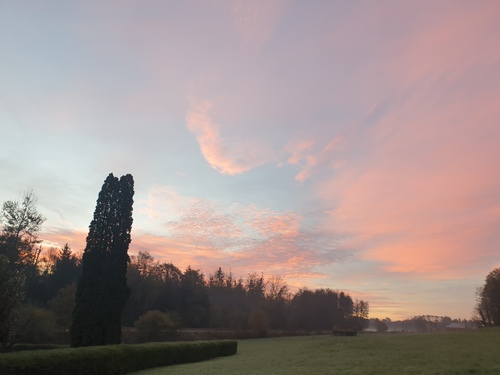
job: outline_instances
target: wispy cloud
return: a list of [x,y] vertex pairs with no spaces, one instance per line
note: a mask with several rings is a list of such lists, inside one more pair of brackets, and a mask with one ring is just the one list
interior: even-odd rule
[[[169,187],[155,187],[144,202],[145,206],[142,212],[158,223],[154,234],[134,235],[134,249],[146,242],[154,243],[155,253],[158,257],[187,265],[186,262],[204,268],[228,267],[240,274],[244,275],[249,272],[263,272],[267,274],[277,274],[290,279],[290,282],[302,286],[311,278],[324,277],[321,273],[314,270],[319,264],[330,264],[345,260],[352,255],[353,250],[344,248],[339,242],[331,240],[331,233],[321,233],[315,228],[307,225],[300,215],[290,211],[280,212],[254,204],[228,203],[184,196]],[[175,210],[164,204],[175,196]]]
[[[500,113],[491,111],[493,98],[486,96],[468,102],[453,95],[443,98],[439,88],[433,95],[411,97],[405,104],[391,110],[371,131],[373,140],[366,156],[340,171],[326,183],[320,185],[319,191],[327,206],[332,208],[329,225],[343,231],[357,232],[367,238],[365,258],[382,262],[386,271],[426,275],[430,278],[455,278],[488,268],[497,250],[497,228],[500,222],[498,194],[500,187],[500,177],[496,171],[500,156],[495,139],[500,139],[500,131],[492,127]],[[422,110],[428,103],[436,103],[435,108]],[[411,113],[419,113],[414,118]],[[478,122],[480,112],[482,120]]]
[[41,238],[44,239],[42,243],[44,247],[52,247],[61,248],[67,243],[73,251],[77,253],[81,253],[85,249],[86,243],[86,239],[88,231],[81,229],[72,229],[62,228],[46,227],[41,234]]
[[221,173],[231,175],[242,173],[264,164],[271,162],[274,158],[274,154],[271,147],[262,139],[255,138],[239,137],[225,138],[221,136],[221,126],[214,122],[210,116],[210,112],[213,107],[213,102],[209,100],[200,100],[192,99],[189,111],[186,116],[186,121],[188,129],[196,136],[203,156],[212,167]]
[[[390,47],[360,70],[360,75],[369,80],[368,73],[381,72],[386,81],[384,88],[392,94],[383,99],[384,109],[371,118],[369,127],[355,125],[337,156],[346,161],[345,167],[330,174],[318,183],[317,190],[330,217],[324,224],[326,228],[337,228],[340,232],[356,233],[365,248],[360,258],[376,262],[385,272],[406,274],[409,278],[450,279],[486,271],[498,250],[497,228],[500,223],[498,193],[500,189],[500,178],[496,166],[500,163],[498,119],[500,115],[497,69],[500,58],[497,48],[492,52],[495,36],[488,31],[498,19],[498,3],[489,3],[483,7],[457,9],[447,14],[424,11],[417,4],[413,10],[417,16],[412,23],[402,28],[405,32],[388,39],[384,45]],[[383,8],[389,22],[396,22],[396,16],[409,10]],[[308,152],[292,161],[303,160],[305,174],[316,162],[306,159],[312,152],[310,147]],[[374,106],[372,116],[378,110]]]
[[325,166],[331,166],[335,168],[342,165],[342,160],[336,160],[333,154],[336,148],[342,141],[342,137],[339,136],[334,139],[326,146],[318,151],[316,145],[315,141],[309,140],[293,140],[289,142],[285,148],[285,152],[291,154],[288,159],[288,163],[299,166],[301,170],[295,177],[295,179],[298,183],[302,183],[311,177],[316,173],[320,172],[320,169]]

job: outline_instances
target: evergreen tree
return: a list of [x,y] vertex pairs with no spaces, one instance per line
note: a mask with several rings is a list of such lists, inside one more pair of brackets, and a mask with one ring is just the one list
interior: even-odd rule
[[51,271],[48,278],[48,282],[47,299],[49,300],[55,297],[61,289],[73,283],[76,284],[81,272],[80,262],[76,255],[73,254],[68,244],[65,244],[63,248],[60,249],[59,253],[53,256],[53,263],[50,268]]
[[181,298],[181,308],[183,320],[186,327],[199,328],[208,326],[210,305],[208,290],[207,286],[205,285],[203,272],[202,274],[200,270],[194,270],[189,265],[181,278],[180,288]]
[[82,259],[82,274],[78,281],[71,330],[71,347],[115,344],[119,344],[121,340],[121,318],[123,309],[130,292],[126,279],[127,266],[129,259],[127,252],[131,238],[133,195],[133,177],[129,175],[123,176],[119,179],[110,174],[106,179],[99,194],[93,219],[90,224],[86,247]]

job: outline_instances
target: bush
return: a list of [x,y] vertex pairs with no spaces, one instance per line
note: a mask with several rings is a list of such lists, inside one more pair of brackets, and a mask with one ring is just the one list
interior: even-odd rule
[[56,296],[48,302],[48,307],[55,315],[57,327],[63,331],[68,330],[71,325],[72,317],[72,312],[74,308],[75,301],[76,287],[76,283],[73,283],[62,288],[58,291]]
[[269,324],[269,320],[267,314],[261,309],[256,309],[251,312],[248,319],[248,326],[250,330],[256,334],[261,337],[266,337],[267,335]]
[[12,353],[0,355],[0,374],[5,375],[21,375],[25,374],[54,375],[62,374],[83,375],[94,375],[121,374],[155,367],[206,360],[220,356],[227,356],[237,354],[237,341],[209,341],[207,342],[177,343],[153,343],[134,345],[115,345],[59,349]]
[[383,320],[376,319],[376,328],[377,332],[378,332],[382,333],[387,331],[388,329],[388,327],[385,321]]
[[48,309],[36,307],[28,304],[23,306],[22,306],[19,312],[19,317],[17,337],[18,341],[28,343],[40,343],[49,340],[54,336],[56,329],[56,319],[54,313]]
[[139,318],[134,324],[138,332],[141,339],[145,340],[152,341],[175,337],[176,333],[182,326],[181,320],[178,315],[171,313],[164,313],[158,310],[151,310]]

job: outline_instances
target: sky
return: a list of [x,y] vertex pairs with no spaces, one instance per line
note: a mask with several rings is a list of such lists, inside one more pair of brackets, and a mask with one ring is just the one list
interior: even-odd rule
[[82,251],[99,191],[107,175],[133,174],[135,182],[134,220],[130,255],[147,250],[156,260],[201,269],[206,276],[220,267],[243,279],[252,272],[282,276],[295,291],[300,287],[340,289],[370,303],[370,317],[401,319],[423,314],[470,318],[475,304],[475,292],[490,271],[500,265],[500,4],[497,0],[351,1],[210,0],[202,1],[121,1],[1,0],[0,9],[0,201],[15,200],[32,188],[38,198],[38,208],[46,218],[40,236],[48,247],[68,245],[75,251]]

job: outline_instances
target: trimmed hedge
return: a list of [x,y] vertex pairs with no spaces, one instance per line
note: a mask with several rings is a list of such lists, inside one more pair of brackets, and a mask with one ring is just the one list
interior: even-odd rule
[[166,343],[153,343],[134,345],[116,345],[46,350],[0,354],[0,374],[5,375],[35,374],[44,375],[65,375],[124,374],[150,368],[206,360],[220,356],[227,356],[237,354],[237,341],[205,341],[203,342]]
[[22,343],[20,344],[15,344],[10,348],[5,351],[8,352],[30,351],[38,350],[59,349],[65,348],[69,347],[67,345],[51,344],[38,344]]

